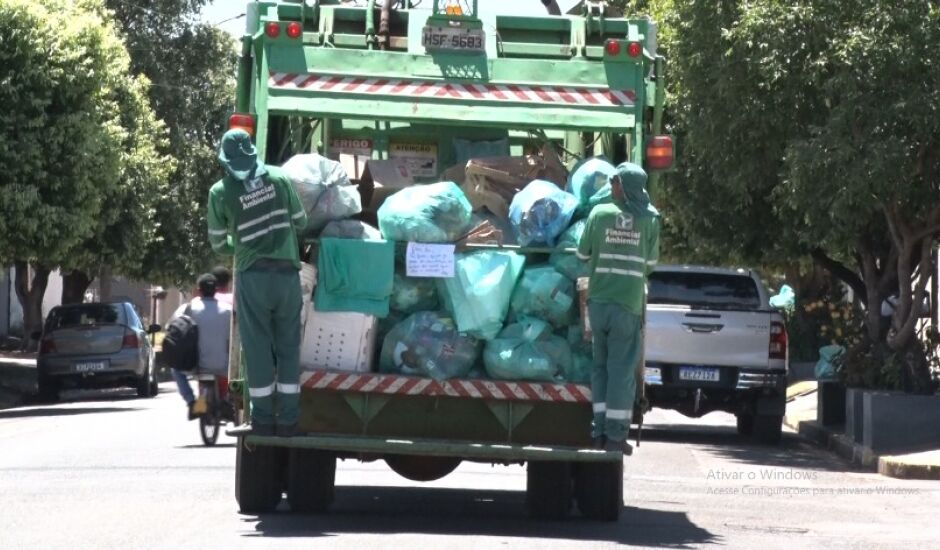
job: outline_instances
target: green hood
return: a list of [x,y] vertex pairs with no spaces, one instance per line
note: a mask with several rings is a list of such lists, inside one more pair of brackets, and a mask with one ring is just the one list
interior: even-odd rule
[[648,177],[645,171],[638,165],[625,161],[616,168],[616,174],[610,178],[618,177],[625,196],[626,209],[636,217],[659,217],[659,212],[651,203],[646,187]]
[[263,167],[257,160],[257,151],[251,140],[250,135],[243,130],[235,129],[228,131],[223,135],[219,151],[219,160],[228,175],[237,180],[243,182],[265,174]]

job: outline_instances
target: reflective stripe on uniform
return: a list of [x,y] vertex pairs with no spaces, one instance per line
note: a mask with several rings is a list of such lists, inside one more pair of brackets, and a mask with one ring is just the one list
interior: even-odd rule
[[581,260],[590,260],[590,255],[586,255],[579,253],[581,252],[576,251],[576,257],[580,259]]
[[238,226],[236,230],[241,231],[250,227],[261,223],[273,217],[280,215],[286,215],[289,211],[286,209],[278,209],[243,223]]
[[646,261],[643,257],[631,255],[627,255],[608,253],[601,253],[598,257],[602,260],[615,260],[622,261],[640,263],[642,264]]
[[267,234],[274,230],[281,228],[287,228],[291,227],[290,223],[286,222],[281,223],[273,224],[263,229],[256,232],[240,238],[240,242],[244,243],[250,241]]
[[253,398],[259,398],[271,396],[274,392],[275,388],[275,384],[273,383],[268,386],[262,387],[249,387],[249,396]]
[[212,236],[224,236],[228,233],[227,229],[210,229],[209,231],[209,235]]
[[638,271],[632,270],[627,270],[615,268],[603,267],[596,267],[595,273],[613,274],[629,276],[643,278],[644,274]]
[[300,384],[289,384],[277,383],[276,385],[278,393],[287,394],[295,394],[300,393]]
[[629,411],[625,410],[615,410],[611,409],[606,411],[606,418],[614,420],[626,420],[628,417]]
[[657,265],[658,261],[658,260],[653,259],[655,260],[649,260],[645,263],[649,266],[653,266]]
[[593,412],[596,413],[602,413],[606,411],[606,404],[604,403],[594,403],[593,406]]
[[305,211],[301,210],[290,217],[293,219],[298,219],[304,216],[305,215]]

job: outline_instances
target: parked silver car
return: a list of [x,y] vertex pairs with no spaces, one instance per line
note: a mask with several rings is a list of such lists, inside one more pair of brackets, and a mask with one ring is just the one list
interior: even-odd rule
[[56,400],[62,388],[94,388],[128,386],[135,388],[139,397],[154,397],[158,391],[153,347],[147,335],[159,331],[159,324],[145,329],[132,304],[124,302],[113,303],[88,303],[55,307],[48,315],[40,337],[40,349],[37,362],[39,394],[44,400]]

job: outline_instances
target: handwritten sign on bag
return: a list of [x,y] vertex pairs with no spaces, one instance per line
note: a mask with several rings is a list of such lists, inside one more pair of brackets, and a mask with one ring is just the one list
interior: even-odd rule
[[454,277],[455,261],[455,244],[429,244],[409,242],[407,246],[406,257],[406,275],[410,277],[449,278]]

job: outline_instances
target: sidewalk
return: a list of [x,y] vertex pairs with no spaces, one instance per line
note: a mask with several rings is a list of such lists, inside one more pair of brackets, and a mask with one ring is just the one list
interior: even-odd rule
[[784,424],[797,432],[803,437],[859,466],[886,476],[905,479],[932,480],[940,480],[940,449],[931,450],[915,453],[890,456],[876,454],[870,449],[853,441],[842,432],[822,425],[817,420],[817,398],[815,381],[795,382],[789,386],[787,394],[788,402]]
[[24,354],[16,352],[0,352],[0,408],[12,407],[23,403],[24,398],[34,395],[37,391],[36,380],[36,363],[35,354]]

